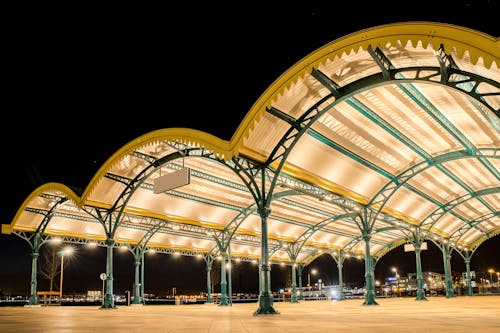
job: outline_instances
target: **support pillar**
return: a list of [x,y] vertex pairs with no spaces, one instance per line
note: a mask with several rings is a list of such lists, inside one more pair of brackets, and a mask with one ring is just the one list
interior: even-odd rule
[[365,243],[365,279],[366,289],[365,300],[363,305],[378,305],[375,299],[376,295],[374,290],[374,286],[372,272],[372,262],[370,252],[370,246],[369,244],[371,237],[367,232],[363,236]]
[[259,299],[259,307],[254,313],[254,315],[267,314],[276,314],[280,313],[276,311],[273,306],[273,297],[270,288],[270,271],[269,258],[267,222],[267,218],[271,211],[267,208],[260,206],[259,209],[259,214],[261,218],[261,229],[262,233],[261,236],[261,274],[262,288],[260,292]]
[[144,256],[144,251],[142,251],[141,256],[141,295],[142,303],[145,304],[144,289],[144,267],[145,263]]
[[423,290],[423,281],[421,263],[421,243],[419,242],[415,242],[414,244],[416,259],[417,281],[417,291],[416,300],[420,301],[421,300],[427,300],[425,296],[425,294]]
[[453,289],[451,274],[451,254],[448,246],[447,245],[443,247],[444,251],[443,252],[443,262],[445,274],[445,280],[446,298],[456,297],[455,296]]
[[228,268],[227,272],[228,284],[228,302],[231,306],[232,304],[232,263],[230,255],[228,258]]
[[340,259],[337,263],[338,271],[339,289],[339,300],[344,300],[346,299],[345,294],[343,280],[343,259],[341,262]]
[[291,303],[298,303],[297,297],[296,278],[296,263],[294,262],[292,262],[291,272],[292,276],[292,288]]
[[299,300],[303,300],[304,299],[303,296],[302,275],[303,269],[303,265],[299,264],[301,265],[298,265],[298,269],[299,287],[300,293],[298,298]]
[[220,306],[226,306],[230,304],[228,304],[227,293],[227,289],[226,270],[226,262],[225,255],[222,255],[221,268],[221,289]]
[[31,277],[30,288],[30,294],[28,302],[28,305],[37,305],[39,304],[37,294],[37,274],[38,266],[37,264],[39,255],[38,248],[33,248],[32,257]]
[[332,254],[332,256],[335,261],[337,265],[338,271],[338,277],[339,293],[338,300],[345,300],[345,294],[343,280],[343,263],[345,259],[345,254],[343,250],[339,250],[337,255],[337,253]]
[[105,243],[107,247],[106,276],[106,290],[103,303],[101,307],[103,309],[109,309],[116,308],[114,301],[113,286],[113,250],[114,240],[111,238],[107,238]]
[[134,257],[134,265],[135,269],[134,274],[134,295],[132,304],[141,304],[140,297],[140,285],[141,287],[140,278],[140,256],[136,254]]
[[213,260],[211,258],[207,258],[209,259],[206,259],[206,268],[207,288],[207,298],[206,303],[213,303],[211,285],[211,273]]
[[467,276],[467,295],[469,296],[473,296],[473,293],[471,279],[470,262],[470,258],[466,258],[465,260]]

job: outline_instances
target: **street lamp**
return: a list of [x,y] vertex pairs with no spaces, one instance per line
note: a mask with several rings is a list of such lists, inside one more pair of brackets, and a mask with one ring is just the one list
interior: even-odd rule
[[65,255],[69,255],[73,252],[73,248],[69,246],[67,247],[65,247],[61,252],[61,259],[60,278],[60,301],[62,305],[62,303],[63,278],[64,262],[64,257]]
[[429,285],[429,296],[433,295],[432,294],[432,290],[435,289],[435,280],[430,276],[428,277]]
[[491,286],[493,282],[492,278],[492,274],[495,273],[494,269],[490,268],[488,271],[490,275],[490,284]]
[[394,267],[393,266],[392,271],[395,272],[396,284],[396,286],[399,298],[401,295],[400,296],[399,285],[399,275],[396,267]]
[[315,269],[313,269],[309,271],[308,276],[308,285],[309,289],[311,289],[310,286],[311,288],[310,280],[310,276],[311,274],[315,275],[317,272],[317,270]]

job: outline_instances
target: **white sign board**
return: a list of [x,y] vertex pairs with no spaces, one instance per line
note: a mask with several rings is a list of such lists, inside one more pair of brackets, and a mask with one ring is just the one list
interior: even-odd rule
[[172,172],[159,177],[154,180],[154,193],[156,194],[171,190],[182,186],[190,184],[190,168],[183,168],[183,169]]
[[[415,250],[415,248],[413,244],[404,244],[404,251],[407,252],[411,252]],[[427,242],[422,242],[420,250],[427,250]]]

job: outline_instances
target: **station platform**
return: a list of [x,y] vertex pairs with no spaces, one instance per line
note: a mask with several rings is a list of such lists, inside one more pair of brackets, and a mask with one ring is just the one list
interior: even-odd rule
[[119,306],[115,309],[102,309],[93,306],[27,307],[1,307],[0,312],[0,333],[45,332],[185,332],[194,333],[201,332],[267,332],[271,333],[288,332],[336,332],[368,332],[372,333],[403,332],[431,333],[436,332],[473,333],[488,332],[500,332],[500,296],[458,296],[453,298],[431,297],[426,301],[417,301],[412,298],[385,298],[377,299],[378,305],[364,306],[359,298],[341,301],[324,300],[320,301],[302,301],[298,303],[280,302],[274,303],[274,308],[280,313],[273,315],[253,315],[258,307],[258,303],[241,303],[230,306],[221,306],[213,304],[171,305]]

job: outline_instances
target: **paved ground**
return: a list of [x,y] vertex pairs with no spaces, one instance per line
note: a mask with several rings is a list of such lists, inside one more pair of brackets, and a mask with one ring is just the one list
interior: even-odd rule
[[56,306],[44,307],[0,307],[0,333],[45,332],[146,332],[150,333],[163,332],[184,332],[188,333],[207,332],[322,332],[346,332],[353,333],[358,332],[383,333],[417,332],[421,333],[444,332],[461,333],[500,332],[500,296],[460,296],[455,298],[432,297],[425,301],[418,301],[408,298],[377,299],[378,305],[366,306],[362,305],[362,300],[330,301],[303,301],[299,304],[283,303],[275,303],[274,307],[281,314],[253,316],[253,312],[258,308],[256,303],[237,304],[225,307],[212,304],[192,305],[150,305],[135,307],[122,306],[115,309],[101,309],[94,307],[60,307]]

